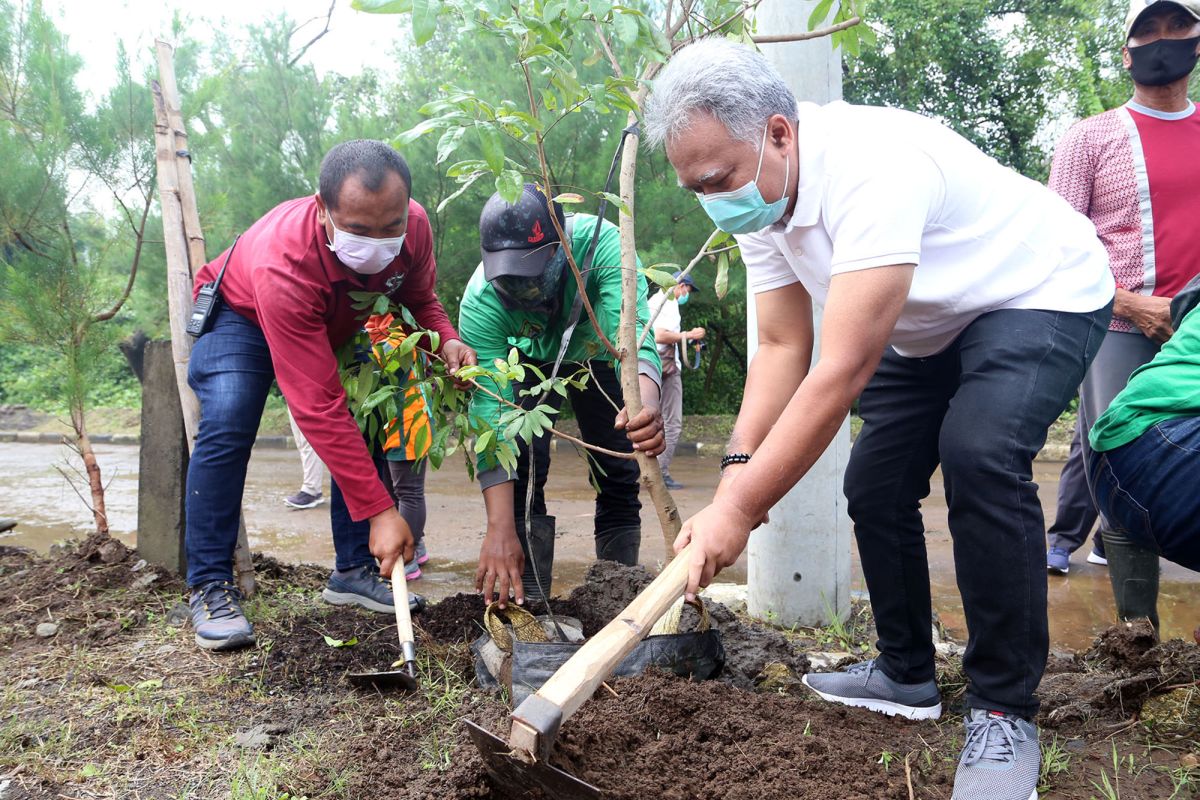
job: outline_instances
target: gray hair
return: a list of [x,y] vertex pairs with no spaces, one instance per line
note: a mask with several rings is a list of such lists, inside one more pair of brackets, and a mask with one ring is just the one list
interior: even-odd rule
[[760,149],[765,122],[773,115],[781,114],[794,123],[798,122],[796,98],[781,76],[759,52],[721,37],[712,37],[698,41],[679,50],[653,82],[653,93],[646,102],[644,118],[644,136],[649,146],[658,147],[690,125],[695,111],[705,112],[723,124],[733,139],[749,142]]

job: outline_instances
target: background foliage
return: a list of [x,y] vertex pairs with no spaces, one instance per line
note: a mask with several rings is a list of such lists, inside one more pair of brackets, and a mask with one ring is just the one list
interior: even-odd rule
[[[417,49],[398,41],[393,70],[352,75],[318,74],[298,51],[309,36],[295,34],[296,22],[282,16],[245,29],[222,29],[209,41],[193,39],[187,19],[175,24],[176,65],[190,133],[196,184],[211,257],[275,203],[314,191],[320,157],[336,142],[356,136],[391,140],[425,120],[421,107],[446,98],[451,85],[470,85],[480,96],[521,99],[526,92],[519,71],[503,67],[509,59],[504,43],[484,37],[464,40],[444,18],[421,22],[432,43]],[[865,14],[877,40],[844,66],[846,100],[907,107],[942,119],[1003,162],[1037,179],[1045,178],[1054,141],[1071,120],[1126,101],[1131,87],[1119,65],[1121,0],[870,0]],[[494,185],[481,180],[443,208],[442,202],[461,187],[449,170],[455,160],[487,160],[483,139],[465,136],[453,158],[438,162],[439,137],[430,135],[401,144],[413,171],[414,195],[432,215],[442,299],[455,319],[462,289],[478,260],[477,214]],[[684,370],[686,413],[732,413],[740,402],[745,353],[745,271],[735,268],[723,303],[710,290],[693,297],[684,312],[686,326],[703,325],[714,334],[701,371]],[[644,263],[687,261],[712,228],[693,198],[679,189],[662,153],[643,153],[639,163],[638,240]],[[137,402],[137,388],[115,347],[115,340],[139,328],[154,336],[166,333],[165,283],[160,244],[153,242],[130,299],[90,363],[89,401],[109,405]],[[559,181],[589,195],[602,185],[625,112],[596,102],[569,114],[546,144]],[[129,258],[116,209],[68,193],[88,171],[120,175],[119,168],[75,163],[65,173],[60,203],[94,254],[97,285],[120,286]],[[0,402],[23,402],[55,410],[61,407],[61,369],[51,349],[5,341],[0,348]],[[103,138],[103,109],[111,98],[86,99],[72,92],[78,61],[63,43],[42,48],[65,102],[24,105],[0,121],[0,148],[40,108],[52,105],[65,126]],[[12,42],[34,34],[53,40],[54,21],[43,17],[34,27],[26,4],[0,0],[0,60],[11,63]],[[29,207],[28,175],[0,152],[0,209]],[[152,142],[149,92],[151,53],[134,53],[125,61],[140,105],[146,143]],[[9,230],[0,224],[0,257],[6,268],[21,269],[21,256]],[[581,84],[603,83],[608,68],[590,57],[576,66]],[[51,157],[66,158],[70,137],[45,139]],[[707,261],[696,267],[700,284],[711,288],[716,265]],[[14,293],[12,277],[0,277],[0,302]],[[153,218],[148,229],[156,239],[159,223]]]

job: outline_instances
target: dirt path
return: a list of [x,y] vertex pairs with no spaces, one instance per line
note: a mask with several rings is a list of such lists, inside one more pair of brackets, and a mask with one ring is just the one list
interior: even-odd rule
[[[378,797],[433,798],[497,798],[459,720],[465,716],[502,733],[506,710],[499,698],[472,688],[467,641],[479,629],[477,599],[459,595],[429,609],[420,621],[421,691],[408,697],[352,691],[345,672],[385,667],[397,658],[393,627],[381,616],[325,606],[316,599],[325,570],[259,560],[262,590],[248,608],[257,625],[258,648],[229,655],[203,653],[192,644],[190,629],[174,624],[182,587],[139,564],[136,554],[112,541],[92,540],[44,559],[9,548],[0,550],[0,673],[0,797],[8,798],[227,798],[263,800]],[[938,723],[908,723],[824,704],[786,681],[768,690],[735,687],[736,674],[767,673],[763,649],[736,645],[763,636],[802,666],[807,639],[721,616],[731,662],[728,678],[699,685],[659,674],[612,682],[616,697],[601,691],[564,729],[554,759],[619,798],[947,798],[961,736],[959,712],[962,684],[958,660],[941,662],[939,679],[951,712]],[[1096,787],[1119,781],[1119,797],[1130,800],[1195,797],[1200,778],[1195,694],[1200,647],[1180,642],[1155,647],[1142,629],[1113,630],[1089,653],[1057,659],[1042,688],[1046,796],[1076,800],[1106,796]],[[600,592],[578,592],[563,605],[594,610],[593,627],[645,579],[611,574]]]

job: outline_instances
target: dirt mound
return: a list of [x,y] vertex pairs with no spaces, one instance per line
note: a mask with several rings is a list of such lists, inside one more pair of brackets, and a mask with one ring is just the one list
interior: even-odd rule
[[1149,620],[1141,619],[1112,626],[1100,634],[1085,655],[1085,660],[1094,662],[1110,670],[1136,671],[1151,665],[1147,660],[1147,655],[1158,643],[1155,631]]
[[480,595],[465,593],[457,593],[427,607],[422,614],[414,619],[417,626],[425,638],[446,643],[472,641],[483,631],[482,622],[485,607]]
[[596,561],[588,568],[583,583],[572,591],[565,600],[555,601],[553,605],[557,612],[580,620],[583,625],[585,636],[593,636],[613,619],[647,586],[652,582],[654,576],[642,566],[626,566],[612,561]]

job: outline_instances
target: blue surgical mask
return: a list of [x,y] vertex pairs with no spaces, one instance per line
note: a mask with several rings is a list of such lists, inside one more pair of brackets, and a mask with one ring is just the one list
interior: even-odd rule
[[762,167],[768,127],[765,127],[760,156],[755,178],[736,190],[705,195],[699,193],[698,198],[703,208],[715,225],[724,232],[734,234],[745,234],[759,231],[780,220],[786,209],[788,199],[786,189],[790,173],[790,153],[787,158],[783,195],[774,203],[766,203],[757,185]]
[[685,293],[677,298],[677,304],[681,306],[687,303],[690,293]]

